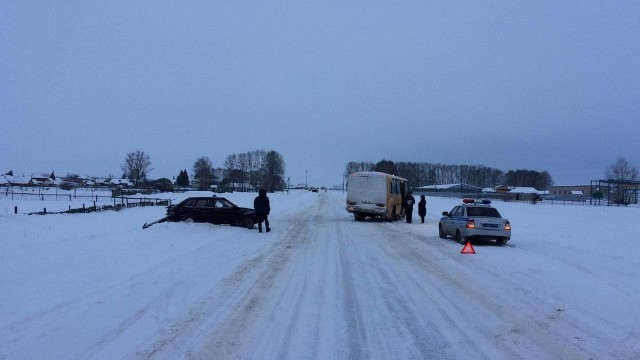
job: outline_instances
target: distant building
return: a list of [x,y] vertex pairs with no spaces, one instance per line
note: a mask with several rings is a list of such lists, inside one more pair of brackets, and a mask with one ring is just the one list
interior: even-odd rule
[[29,186],[56,186],[62,183],[62,179],[57,178],[53,171],[51,174],[43,173],[39,175],[32,175],[28,183]]
[[477,186],[466,184],[458,183],[460,184],[447,184],[427,185],[414,188],[414,191],[421,192],[433,192],[456,193],[478,193],[478,194],[482,192],[482,188]]
[[121,188],[126,188],[131,187],[133,186],[133,182],[132,184],[131,180],[124,178],[126,179],[110,179],[108,183],[110,185]]
[[561,185],[557,186],[550,186],[547,197],[570,200],[584,200],[588,198],[592,197],[591,189],[592,189],[591,185]]
[[10,180],[7,178],[13,178],[13,176],[5,175],[1,175],[0,178],[0,186],[9,186],[12,184]]
[[31,178],[30,177],[18,176],[13,176],[5,175],[5,178],[8,183],[12,186],[29,186],[29,183]]
[[499,185],[492,188],[487,188],[483,189],[483,193],[493,198],[498,198],[506,200],[527,201],[538,200],[540,196],[544,194],[544,191],[540,191],[532,187],[510,187],[503,185]]

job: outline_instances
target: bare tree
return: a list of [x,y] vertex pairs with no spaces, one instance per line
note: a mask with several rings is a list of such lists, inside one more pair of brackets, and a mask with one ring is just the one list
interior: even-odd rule
[[204,156],[196,160],[193,167],[193,177],[197,182],[197,186],[199,190],[208,190],[213,180],[213,165],[211,161],[208,157]]
[[376,163],[374,168],[372,169],[375,171],[383,172],[388,174],[397,175],[398,171],[394,162],[390,160],[384,160],[384,159]]
[[283,190],[286,186],[284,179],[285,169],[285,163],[281,154],[276,151],[272,150],[265,153],[264,164],[265,181],[263,185],[267,190],[272,191],[276,191]]
[[231,183],[240,184],[240,190],[245,191],[254,188],[263,188],[273,190],[283,187],[275,177],[274,173],[284,180],[284,161],[281,155],[275,151],[268,152],[262,149],[250,151],[245,153],[228,155],[225,161],[225,165],[226,173],[223,182],[226,184]]
[[628,161],[624,158],[620,157],[612,164],[608,167],[605,173],[608,180],[629,181],[638,181],[638,169],[630,165]]
[[251,152],[242,153],[237,155],[237,160],[239,168],[244,174],[244,178],[242,182],[242,190],[246,192],[249,188],[249,184],[251,181],[250,165],[251,159]]
[[238,169],[238,167],[237,154],[230,154],[232,155],[228,155],[225,161],[224,167],[228,170],[226,171],[230,171]]
[[540,172],[533,170],[519,169],[517,170],[511,170],[506,173],[504,177],[505,185],[512,186],[532,187],[538,190],[545,190],[554,184],[551,177],[547,171]]
[[252,186],[256,188],[260,187],[264,181],[265,173],[264,168],[264,164],[266,156],[266,150],[255,150],[248,153],[249,175],[249,182]]
[[346,166],[343,176],[348,176],[356,172],[369,171],[375,166],[375,164],[371,162],[349,162]]
[[125,160],[125,164],[121,165],[121,168],[126,177],[132,181],[136,185],[147,180],[147,175],[153,170],[151,167],[150,157],[143,151],[138,150],[127,154]]

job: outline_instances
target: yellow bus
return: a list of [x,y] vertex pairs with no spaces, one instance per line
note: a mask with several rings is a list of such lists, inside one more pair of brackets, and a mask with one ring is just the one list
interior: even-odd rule
[[354,215],[355,220],[362,221],[367,217],[376,218],[381,218],[391,221],[403,218],[405,214],[402,204],[403,196],[409,191],[408,182],[406,179],[386,173],[368,171],[370,172],[357,172],[349,176],[347,184],[347,189],[346,210]]

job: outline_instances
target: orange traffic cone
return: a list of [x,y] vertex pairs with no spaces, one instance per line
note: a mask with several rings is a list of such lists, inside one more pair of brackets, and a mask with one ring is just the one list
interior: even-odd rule
[[463,254],[475,254],[475,251],[470,241],[467,241],[461,252]]

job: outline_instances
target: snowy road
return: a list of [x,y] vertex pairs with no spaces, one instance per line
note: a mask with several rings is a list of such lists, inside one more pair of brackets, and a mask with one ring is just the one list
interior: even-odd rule
[[[11,313],[12,303],[3,296],[5,321],[0,322],[0,359],[68,358],[73,359],[402,359],[554,359],[633,358],[633,345],[628,344],[638,332],[637,312],[630,312],[628,340],[603,331],[607,313],[567,311],[567,299],[552,295],[551,285],[536,280],[526,281],[530,266],[491,259],[517,256],[524,251],[517,246],[478,245],[485,255],[461,255],[459,243],[437,238],[436,223],[408,225],[402,222],[357,222],[344,211],[344,198],[341,193],[300,194],[306,198],[272,216],[273,232],[260,234],[244,229],[204,224],[164,223],[139,231],[141,220],[135,217],[120,228],[105,226],[88,233],[70,234],[65,229],[79,218],[63,217],[48,231],[62,238],[55,251],[64,252],[65,243],[76,255],[82,245],[95,257],[68,259],[60,266],[51,282],[69,281],[79,285],[47,290],[52,301],[34,301],[34,310]],[[526,254],[533,264],[538,258],[561,263],[566,269],[582,274],[590,272],[579,263],[557,259],[548,254]],[[36,299],[43,289],[34,289],[13,299]],[[96,268],[83,275],[61,269],[92,269],[86,263],[94,263]],[[101,253],[120,258],[117,262],[99,257]],[[104,213],[87,219],[104,222]],[[29,279],[12,279],[18,285]]]

